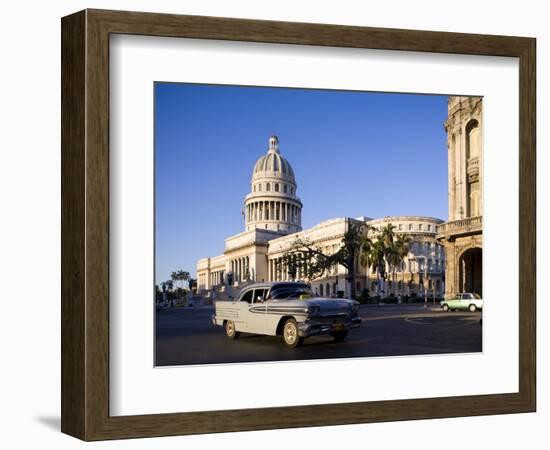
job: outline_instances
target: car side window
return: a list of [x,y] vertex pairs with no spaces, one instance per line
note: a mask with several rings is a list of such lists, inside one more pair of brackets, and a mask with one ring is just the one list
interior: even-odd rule
[[251,303],[253,298],[253,290],[249,290],[241,297],[241,301],[244,301],[248,303]]
[[265,296],[267,292],[267,290],[265,289],[255,289],[254,292],[253,301],[256,302],[260,302],[260,300],[258,300],[259,297],[265,300]]

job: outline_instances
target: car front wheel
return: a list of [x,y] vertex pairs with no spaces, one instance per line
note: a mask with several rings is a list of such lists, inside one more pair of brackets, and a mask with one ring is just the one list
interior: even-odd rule
[[442,307],[442,308],[444,312],[448,312],[449,310],[449,306],[446,304],[445,303]]
[[472,312],[476,312],[477,310],[477,309],[476,305],[472,304],[469,307],[469,311]]
[[234,322],[230,321],[227,321],[225,325],[225,331],[228,338],[233,340],[238,338],[240,336],[240,332],[236,330]]
[[298,327],[296,321],[293,319],[288,319],[285,323],[283,330],[283,339],[286,346],[290,348],[296,348],[302,344],[303,338],[299,336],[298,331]]

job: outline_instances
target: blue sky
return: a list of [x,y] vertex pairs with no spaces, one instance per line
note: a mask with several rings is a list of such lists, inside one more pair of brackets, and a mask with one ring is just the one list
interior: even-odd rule
[[442,126],[447,114],[447,96],[207,85],[172,83],[155,83],[156,283],[169,279],[172,271],[187,270],[195,277],[197,258],[222,254],[225,237],[244,231],[241,212],[244,198],[250,190],[250,178],[255,161],[267,151],[269,136],[278,135],[280,152],[293,166],[298,186],[297,193],[303,202],[302,225],[307,228],[329,218],[366,216],[374,218],[390,215],[425,215],[447,219],[447,169],[446,136]]

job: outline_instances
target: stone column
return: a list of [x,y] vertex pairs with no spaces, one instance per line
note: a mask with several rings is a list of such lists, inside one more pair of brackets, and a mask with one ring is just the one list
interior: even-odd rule
[[455,185],[453,181],[454,177],[454,165],[453,167],[455,149],[454,148],[452,136],[452,130],[449,130],[448,141],[447,143],[448,147],[448,220],[454,220],[455,214]]
[[238,281],[241,282],[242,278],[242,262],[241,258],[238,258],[237,263],[238,277]]

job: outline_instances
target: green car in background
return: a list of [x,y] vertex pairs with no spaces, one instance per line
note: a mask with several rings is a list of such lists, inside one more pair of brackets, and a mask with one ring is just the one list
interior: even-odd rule
[[452,311],[457,310],[467,310],[471,312],[482,310],[483,306],[483,301],[480,296],[476,293],[460,293],[449,299],[445,299],[440,302],[442,309],[446,312],[450,310]]

